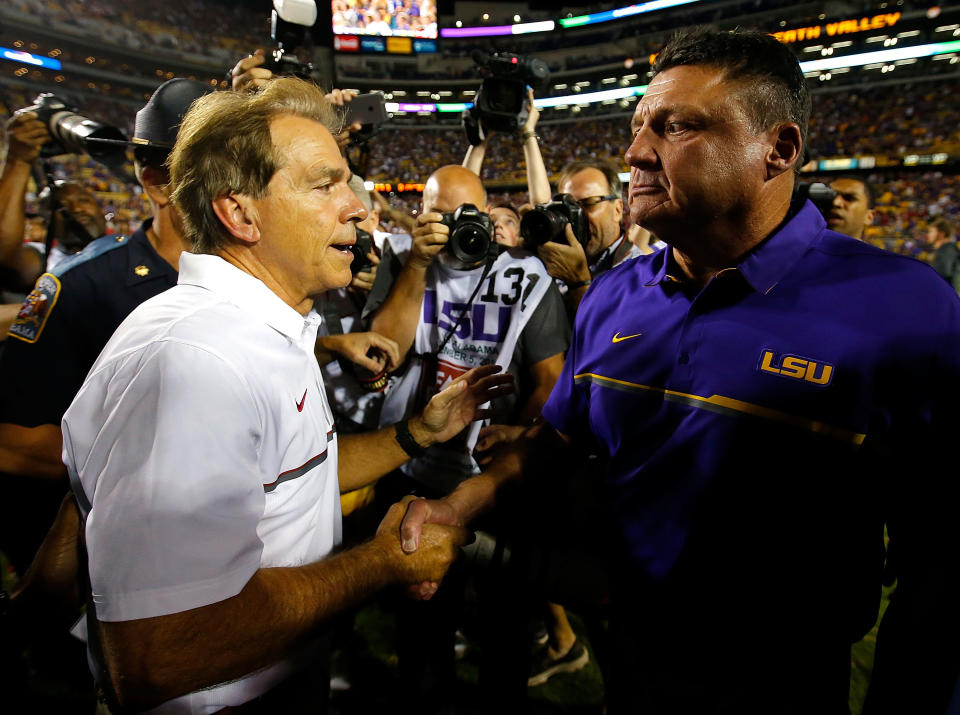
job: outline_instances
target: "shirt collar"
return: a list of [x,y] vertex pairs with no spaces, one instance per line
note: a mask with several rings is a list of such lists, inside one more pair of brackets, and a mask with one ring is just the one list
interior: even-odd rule
[[[755,291],[766,294],[785,276],[826,228],[826,222],[813,203],[807,200],[793,216],[775,232],[749,252],[736,268]],[[654,256],[654,275],[647,285],[653,285],[665,282],[678,282],[678,278],[682,273],[674,258],[672,248],[668,247]]]
[[807,200],[795,214],[772,235],[753,249],[738,266],[740,272],[749,284],[759,293],[766,294],[789,272],[809,248],[811,244],[821,236],[826,227],[826,222],[813,203]]
[[652,259],[653,277],[645,285],[650,286],[667,282],[676,283],[680,282],[678,276],[682,275],[682,271],[675,261],[671,247],[669,245],[655,254]]
[[128,286],[163,278],[171,286],[177,284],[177,271],[164,259],[157,253],[150,241],[147,232],[152,223],[152,218],[145,221],[129,238],[127,281]]
[[[613,257],[625,239],[624,233],[619,238],[603,250],[595,260],[589,263],[588,267],[592,277],[600,273],[604,272],[613,266]],[[605,265],[608,261],[611,265]]]
[[304,317],[287,304],[261,281],[217,256],[184,252],[180,257],[179,284],[197,286],[211,291],[223,297],[240,308],[247,314],[257,318],[298,344],[303,344],[311,350],[321,318],[314,309]]

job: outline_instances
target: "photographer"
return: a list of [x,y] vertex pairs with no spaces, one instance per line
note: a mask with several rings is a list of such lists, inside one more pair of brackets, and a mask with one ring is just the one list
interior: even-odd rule
[[[66,257],[79,251],[93,239],[102,236],[106,231],[106,221],[94,194],[81,184],[74,182],[57,182],[52,189],[48,188],[40,197],[41,202],[47,204],[47,220],[51,222],[55,244],[48,259],[45,254],[43,244],[23,244],[26,223],[25,198],[33,164],[39,156],[41,148],[51,139],[48,129],[34,111],[18,111],[7,123],[8,143],[7,158],[0,180],[0,266],[14,273],[15,277],[13,287],[17,290],[32,285],[45,268],[50,269]],[[49,208],[55,198],[59,204],[58,209],[50,215]]]
[[[535,205],[549,202],[551,198],[549,180],[540,149],[538,136],[535,131],[539,116],[539,110],[535,107],[533,89],[528,89],[527,100],[527,117],[521,129],[522,144],[526,170],[530,203]],[[491,204],[486,207],[496,229],[495,238],[497,243],[511,247],[523,246],[523,241],[519,231],[520,225],[520,216],[515,207],[506,204]],[[494,131],[487,131],[480,144],[469,146],[462,165],[480,176],[488,142]]]
[[567,227],[567,244],[551,241],[540,246],[537,252],[551,276],[563,282],[568,288],[573,314],[593,279],[627,259],[642,255],[642,251],[625,237],[622,223],[623,207],[621,183],[616,168],[606,162],[590,161],[576,161],[564,167],[557,183],[558,193],[570,195],[583,211],[589,226],[589,238],[585,246],[575,239],[572,229]]
[[[407,367],[390,382],[381,417],[381,424],[412,414],[425,399],[476,365],[496,363],[515,376],[519,384],[518,396],[493,403],[504,415],[496,421],[524,423],[538,415],[561,370],[570,332],[559,293],[538,259],[525,252],[513,250],[491,251],[469,263],[453,254],[466,226],[449,215],[466,205],[485,206],[486,195],[478,175],[460,166],[445,166],[433,173],[426,183],[421,211],[412,237],[392,236],[388,241],[365,312],[373,314],[372,329],[395,340]],[[453,635],[461,594],[452,585],[439,593],[437,605],[398,604],[400,637],[401,680],[414,691],[420,685],[428,662],[436,670],[446,695],[453,672]],[[417,457],[391,478],[395,492],[440,496],[479,470],[471,454],[477,444],[479,424],[448,444],[417,451]],[[525,594],[512,593],[509,608],[499,609],[483,635],[490,640],[482,648],[484,683],[495,669],[517,668],[493,685],[513,689],[513,697],[524,697],[526,686]],[[491,647],[504,631],[517,640],[509,647]]]

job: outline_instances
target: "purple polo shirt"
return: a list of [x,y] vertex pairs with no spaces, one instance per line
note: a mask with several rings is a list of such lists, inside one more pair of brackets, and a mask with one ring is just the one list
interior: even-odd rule
[[[907,534],[908,543],[935,554],[956,546],[956,536],[926,517],[940,512],[949,488],[933,469],[935,455],[956,442],[960,361],[960,300],[928,266],[827,230],[823,218],[809,201],[736,267],[721,272],[701,290],[685,282],[669,248],[628,261],[595,280],[579,309],[565,368],[542,413],[557,430],[589,444],[605,461],[602,485],[618,565],[635,585],[672,583],[684,598],[694,590],[724,584],[723,599],[746,614],[781,610],[791,604],[823,611],[857,631],[870,627],[872,602],[879,598],[883,519]],[[829,584],[822,596],[797,587],[813,574]]]

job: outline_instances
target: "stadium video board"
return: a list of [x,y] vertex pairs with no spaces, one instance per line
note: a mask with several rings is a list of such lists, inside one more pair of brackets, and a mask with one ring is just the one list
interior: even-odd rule
[[436,0],[331,0],[333,33],[339,35],[418,38],[437,39],[437,15]]

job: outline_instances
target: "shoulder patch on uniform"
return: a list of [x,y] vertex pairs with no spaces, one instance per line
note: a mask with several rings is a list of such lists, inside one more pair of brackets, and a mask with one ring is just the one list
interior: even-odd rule
[[44,273],[38,279],[33,290],[29,294],[11,326],[9,336],[34,344],[39,338],[47,320],[57,301],[61,287],[59,279],[51,273]]
[[126,244],[129,236],[112,234],[94,240],[79,252],[61,261],[52,271],[51,275],[63,276],[67,271],[92,259]]

